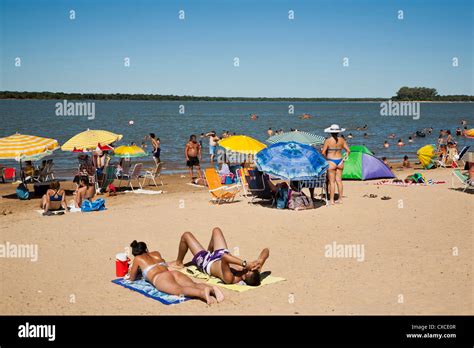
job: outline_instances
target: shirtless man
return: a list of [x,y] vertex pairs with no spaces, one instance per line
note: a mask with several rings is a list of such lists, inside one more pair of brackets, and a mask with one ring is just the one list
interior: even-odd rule
[[186,165],[188,166],[191,179],[191,182],[193,182],[193,167],[196,166],[197,168],[198,177],[200,178],[202,177],[200,167],[200,160],[202,155],[201,152],[201,148],[200,144],[196,141],[196,135],[191,135],[189,140],[185,147],[185,151]]
[[183,260],[189,248],[194,256],[192,262],[200,271],[219,278],[226,284],[235,284],[243,281],[246,285],[255,286],[261,285],[260,272],[265,262],[269,256],[269,249],[266,248],[262,250],[256,261],[248,262],[230,254],[225,238],[220,228],[215,227],[212,232],[212,236],[206,251],[191,232],[186,232],[181,236],[179,247],[177,260],[173,263],[173,267],[180,268],[184,267]]

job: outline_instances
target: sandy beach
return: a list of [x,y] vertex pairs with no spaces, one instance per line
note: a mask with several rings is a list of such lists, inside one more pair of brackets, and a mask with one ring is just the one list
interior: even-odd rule
[[[0,315],[54,314],[61,315],[107,314],[116,315],[136,314],[153,315],[230,314],[234,315],[263,314],[315,315],[350,314],[473,314],[472,254],[473,250],[472,193],[451,189],[451,169],[437,169],[423,172],[427,178],[447,182],[439,185],[402,187],[375,185],[376,181],[344,181],[345,199],[343,204],[304,211],[279,210],[256,204],[249,204],[247,198],[240,197],[233,203],[218,206],[209,202],[210,196],[206,189],[187,185],[188,178],[178,174],[163,176],[165,194],[147,195],[127,193],[105,198],[107,211],[91,213],[68,213],[62,216],[44,217],[37,213],[39,199],[20,201],[10,197],[15,187],[10,183],[0,184],[0,217],[1,243],[38,244],[38,261],[6,257],[0,262],[1,277]],[[159,250],[167,261],[176,259],[179,237],[185,231],[192,231],[204,244],[209,240],[211,229],[216,226],[222,227],[232,250],[237,247],[242,257],[253,260],[264,246],[270,248],[270,257],[264,268],[276,276],[285,277],[285,281],[241,293],[225,290],[225,302],[209,306],[198,300],[167,306],[110,282],[115,278],[115,254],[122,251],[135,239],[145,241],[151,250]],[[325,247],[334,243],[364,245],[364,259],[325,257]],[[412,170],[394,171],[400,179],[413,174]],[[62,183],[64,188],[73,189],[72,182]],[[381,196],[390,196],[391,200],[381,200]],[[378,198],[363,197],[374,193]],[[184,261],[192,259],[189,253]]]

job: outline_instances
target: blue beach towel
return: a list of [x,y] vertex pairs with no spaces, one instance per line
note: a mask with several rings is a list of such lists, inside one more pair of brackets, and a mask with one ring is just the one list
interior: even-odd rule
[[191,298],[186,297],[182,297],[165,293],[158,290],[152,285],[148,282],[143,279],[138,280],[134,281],[124,280],[122,277],[111,281],[116,284],[137,292],[160,302],[166,305],[178,304],[188,300]]

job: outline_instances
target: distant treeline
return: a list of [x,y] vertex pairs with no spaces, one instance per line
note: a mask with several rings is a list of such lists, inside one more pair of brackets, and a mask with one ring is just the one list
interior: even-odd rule
[[437,90],[433,88],[419,87],[401,87],[398,92],[396,96],[392,97],[392,100],[406,101],[410,101],[414,100],[419,101],[474,101],[474,96],[464,95],[446,95],[442,96],[438,94]]
[[[316,102],[351,102],[384,101],[388,98],[290,98],[280,97],[276,98],[270,97],[226,97],[192,96],[164,95],[154,94],[123,94],[117,93],[113,94],[95,93],[73,93],[51,92],[38,92],[0,91],[0,99],[31,99],[54,100],[133,100],[156,101],[273,101]],[[402,87],[392,99],[397,100],[455,101],[474,101],[474,96],[461,95],[445,96],[439,96],[435,89],[420,87],[411,88],[409,87]]]

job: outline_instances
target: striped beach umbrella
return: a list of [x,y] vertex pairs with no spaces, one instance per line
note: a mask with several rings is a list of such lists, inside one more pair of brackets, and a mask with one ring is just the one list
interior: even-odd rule
[[142,157],[147,156],[146,152],[141,148],[135,145],[130,145],[132,146],[120,146],[114,149],[114,155],[115,157],[126,158],[131,158]]
[[316,135],[308,132],[302,131],[290,131],[292,132],[287,132],[271,136],[270,138],[266,140],[269,143],[274,144],[280,142],[295,142],[312,146],[317,145],[322,145],[326,139],[322,136]]
[[104,130],[89,130],[89,129],[74,136],[61,146],[62,151],[76,151],[81,150],[85,151],[89,150],[93,150],[97,148],[98,144],[103,145],[108,145],[115,142],[120,140],[123,136],[121,134],[117,134]]
[[12,159],[18,161],[37,160],[45,156],[49,155],[55,150],[59,148],[58,141],[54,139],[22,134],[18,133],[7,137],[0,138],[0,159]]

